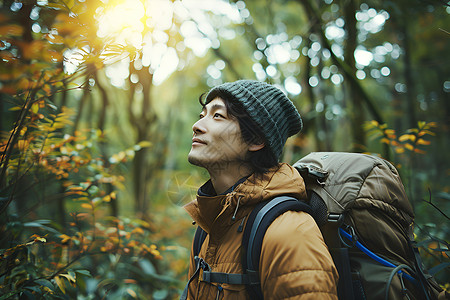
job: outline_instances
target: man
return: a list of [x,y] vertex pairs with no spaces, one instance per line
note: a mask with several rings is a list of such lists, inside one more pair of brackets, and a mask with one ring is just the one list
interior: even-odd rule
[[[184,207],[198,225],[208,233],[198,255],[212,272],[242,274],[241,255],[242,228],[253,208],[259,203],[281,195],[288,195],[300,199],[307,199],[306,192],[302,178],[294,168],[278,161],[287,138],[299,132],[303,126],[300,115],[292,103],[280,89],[262,82],[247,80],[241,80],[234,82],[226,83],[213,88],[204,99],[200,98],[202,109],[199,120],[193,125],[192,147],[188,156],[189,163],[205,168],[211,177],[198,191],[197,199]],[[277,218],[269,227],[264,237],[259,268],[259,277],[264,299],[338,299],[336,290],[338,278],[337,272],[321,234],[313,218],[305,212],[288,211]],[[245,285],[209,282],[202,280],[202,271],[196,258],[191,253],[189,273],[189,282],[182,296],[188,299],[250,299]]]

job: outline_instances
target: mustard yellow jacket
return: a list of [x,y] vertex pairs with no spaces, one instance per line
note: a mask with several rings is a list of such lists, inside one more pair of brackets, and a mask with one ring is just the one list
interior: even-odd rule
[[[269,227],[265,235],[262,246],[259,273],[264,299],[337,299],[337,290],[338,274],[323,238],[313,218],[308,213],[288,211],[277,218]],[[306,192],[302,178],[294,168],[286,164],[282,164],[264,174],[250,176],[246,181],[240,184],[231,193],[211,197],[197,196],[198,198],[184,207],[196,223],[208,233],[198,256],[202,258],[209,264],[212,272],[243,273],[241,262],[241,250],[242,232],[238,232],[239,225],[244,222],[256,204],[280,195],[290,195],[300,199],[306,199]],[[250,299],[244,285],[234,285],[222,284],[220,289],[214,284],[202,281],[202,270],[199,275],[189,286],[188,299]],[[196,265],[191,251],[189,274],[189,278],[195,273]],[[236,219],[231,218],[235,213]]]

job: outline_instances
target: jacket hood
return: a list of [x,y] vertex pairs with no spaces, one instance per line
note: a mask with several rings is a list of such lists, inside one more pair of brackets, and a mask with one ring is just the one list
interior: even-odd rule
[[245,217],[250,213],[254,206],[261,202],[283,195],[291,196],[301,200],[306,200],[307,196],[303,179],[295,168],[285,163],[281,163],[267,172],[262,174],[254,174],[250,176],[243,182],[236,186],[234,190],[225,195],[209,196],[201,196],[197,194],[197,199],[184,206],[184,207],[198,225],[207,232],[210,233],[213,227],[215,228],[214,232],[221,232],[220,228],[224,229]]

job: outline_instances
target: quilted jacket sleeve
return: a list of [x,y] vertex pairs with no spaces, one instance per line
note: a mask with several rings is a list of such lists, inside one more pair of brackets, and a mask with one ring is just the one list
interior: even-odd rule
[[260,262],[260,274],[262,288],[265,299],[337,299],[337,290],[338,274],[330,254],[319,229],[311,216],[304,212],[298,212],[288,211],[276,219],[268,228],[263,241]]

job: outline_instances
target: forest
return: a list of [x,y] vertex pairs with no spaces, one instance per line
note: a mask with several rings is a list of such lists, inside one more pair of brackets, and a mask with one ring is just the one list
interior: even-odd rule
[[393,163],[400,173],[407,193],[415,211],[414,236],[426,267],[444,289],[450,290],[449,227],[450,205],[450,133],[450,4],[444,0],[36,0],[0,0],[0,299],[177,299],[186,283],[190,248],[195,227],[182,207],[196,197],[197,188],[209,178],[207,172],[188,163],[187,156],[191,146],[192,126],[200,113],[199,96],[218,84],[239,79],[254,79],[271,83],[282,89],[298,108],[304,123],[303,132],[288,139],[281,161],[292,164],[312,151],[362,152],[379,156]]

